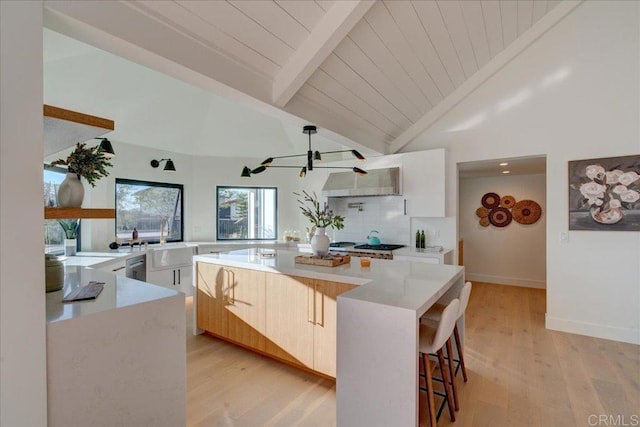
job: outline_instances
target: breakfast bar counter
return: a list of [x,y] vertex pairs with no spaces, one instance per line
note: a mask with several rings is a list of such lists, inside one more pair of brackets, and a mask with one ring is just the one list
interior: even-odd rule
[[[49,426],[86,426],[147,425],[173,427],[186,425],[186,360],[184,294],[162,287],[82,266],[66,265],[64,269],[64,289],[46,293],[47,325],[47,398]],[[104,287],[96,299],[63,303],[63,297],[93,281],[103,283]]]
[[[248,249],[194,257],[195,286],[199,286],[197,297],[215,300],[217,296],[222,302],[205,305],[193,301],[198,310],[215,310],[216,304],[225,309],[232,309],[236,299],[244,302],[244,306],[256,307],[257,303],[244,301],[240,296],[245,275],[236,269],[249,270],[266,274],[267,280],[255,278],[265,284],[263,290],[267,302],[275,300],[269,296],[279,287],[277,277],[296,278],[295,284],[306,284],[312,293],[310,297],[302,291],[303,319],[300,324],[310,323],[315,328],[315,335],[321,334],[318,326],[334,328],[334,355],[329,355],[338,363],[335,375],[337,382],[337,426],[416,426],[418,418],[418,330],[420,316],[447,292],[457,293],[464,283],[464,267],[378,259],[372,259],[370,267],[362,267],[358,258],[352,258],[351,263],[334,267],[324,267],[296,263],[295,258],[299,253],[282,250]],[[290,346],[284,341],[279,341],[279,331],[270,327],[273,310],[267,305],[267,314],[261,313],[257,317],[246,316],[240,320],[247,322],[252,332],[258,331],[266,349],[273,342],[303,366],[324,373],[310,364],[322,358],[317,354],[310,356],[309,362],[292,346],[301,342],[298,336]],[[340,293],[335,292],[327,299],[327,291],[316,298],[317,282],[343,284],[349,287]],[[208,265],[220,266],[208,280],[197,268]],[[197,320],[206,321],[215,317],[210,313],[196,313]],[[324,310],[328,307],[334,307],[335,324]],[[281,311],[295,304],[291,299],[276,308]],[[460,320],[459,328],[464,332],[464,315]],[[218,279],[230,277],[230,284]],[[267,319],[265,325],[256,319]],[[239,310],[233,317],[242,317]],[[290,325],[281,321],[280,327]],[[295,293],[289,290],[286,295],[290,296]],[[277,357],[287,361],[286,355]],[[218,336],[224,332],[213,331]],[[239,319],[225,319],[229,322]],[[241,342],[245,346],[254,347]]]

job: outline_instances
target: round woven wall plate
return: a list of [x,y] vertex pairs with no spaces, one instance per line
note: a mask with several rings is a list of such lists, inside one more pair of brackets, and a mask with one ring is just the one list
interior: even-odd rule
[[499,206],[500,202],[500,197],[498,194],[489,192],[491,193],[487,193],[481,198],[481,203],[485,208],[489,209],[496,208]]
[[500,205],[505,208],[510,209],[513,207],[516,202],[515,198],[512,196],[508,195],[501,198]]
[[539,220],[541,216],[542,210],[540,206],[537,202],[530,200],[523,200],[518,202],[513,206],[512,211],[513,219],[518,223],[527,225],[529,224],[533,224]]
[[490,224],[488,217],[484,217],[479,220],[479,224],[483,227],[488,227]]
[[479,207],[476,211],[476,215],[481,218],[484,218],[488,217],[490,211],[487,208],[483,207]]
[[491,224],[497,227],[504,227],[508,225],[512,220],[512,216],[511,212],[507,209],[498,207],[491,210],[488,218]]

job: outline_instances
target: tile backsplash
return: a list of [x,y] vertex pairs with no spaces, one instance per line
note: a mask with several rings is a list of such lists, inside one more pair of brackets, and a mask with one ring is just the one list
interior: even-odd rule
[[330,198],[328,206],[334,213],[345,217],[344,229],[340,230],[328,229],[327,233],[332,241],[342,241],[365,242],[371,230],[377,230],[381,243],[410,245],[410,218],[404,215],[404,198],[400,196],[387,196],[385,197],[364,197]]

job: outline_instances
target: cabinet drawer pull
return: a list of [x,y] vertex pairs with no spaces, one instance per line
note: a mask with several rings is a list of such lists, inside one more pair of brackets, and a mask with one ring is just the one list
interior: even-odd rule
[[178,284],[181,284],[181,271],[180,269],[176,270],[178,271]]
[[119,267],[115,269],[111,270],[114,272],[119,271],[126,268],[126,266],[123,266]]
[[406,217],[407,213],[407,199],[404,199],[404,214]]

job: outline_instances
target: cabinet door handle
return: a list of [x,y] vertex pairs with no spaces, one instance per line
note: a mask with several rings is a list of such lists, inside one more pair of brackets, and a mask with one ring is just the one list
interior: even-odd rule
[[[324,327],[324,309],[325,301],[323,288],[322,285],[319,294],[319,300],[320,308],[319,306],[320,314],[320,321],[316,320],[315,324]],[[315,312],[314,315],[315,317]]]
[[126,268],[125,266],[120,266],[122,267],[119,267],[115,269],[111,270],[114,272],[119,271]]
[[404,214],[406,217],[407,213],[407,199],[404,199]]
[[176,270],[173,270],[173,284],[175,287],[176,283]]
[[236,285],[235,280],[235,273],[233,270],[229,270],[229,274],[231,279],[230,283],[231,289],[231,304],[235,304],[235,289]]
[[[313,298],[310,298],[310,294],[312,291],[311,285],[307,286],[307,305],[308,319],[308,323],[315,324],[313,319],[311,317],[310,300],[316,301],[315,300],[315,294]],[[315,306],[314,309],[315,311]]]
[[316,313],[317,303],[316,298],[317,294],[317,290],[316,288],[317,284],[314,279],[314,283],[313,302],[313,324],[315,325],[319,324],[317,322],[317,311]]
[[181,284],[181,271],[180,269],[176,270],[178,271],[178,284]]

